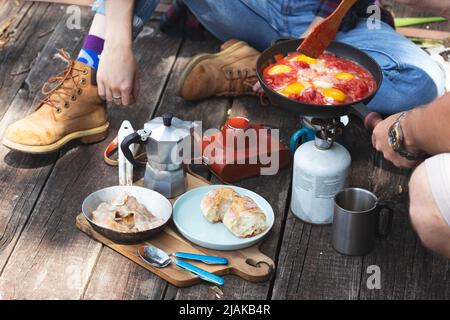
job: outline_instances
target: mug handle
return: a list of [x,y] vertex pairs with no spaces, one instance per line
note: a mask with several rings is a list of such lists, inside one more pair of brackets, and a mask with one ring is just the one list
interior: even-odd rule
[[311,129],[305,128],[301,128],[293,134],[290,140],[290,149],[292,153],[296,153],[295,152],[298,146],[298,141],[303,138],[305,137],[309,140],[308,141],[310,140],[308,135],[310,134]]
[[377,232],[378,236],[382,238],[386,238],[390,233],[392,228],[393,220],[393,210],[389,204],[387,203],[382,202],[377,205],[377,209],[379,214],[378,221]]

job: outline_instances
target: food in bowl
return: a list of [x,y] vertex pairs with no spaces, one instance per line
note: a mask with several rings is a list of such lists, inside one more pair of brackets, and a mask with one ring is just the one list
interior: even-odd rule
[[286,57],[279,55],[275,57],[277,62],[265,68],[263,74],[263,80],[269,87],[278,93],[291,99],[304,103],[320,105],[331,105],[348,104],[353,102],[362,100],[375,91],[377,85],[370,72],[355,62],[337,56],[328,52],[323,53],[319,58],[314,59],[302,54],[296,52],[287,55]]
[[92,220],[97,224],[105,228],[121,232],[132,233],[153,229],[163,224],[163,220],[155,216],[142,204],[138,202],[136,198],[125,193],[121,193],[110,202],[102,202],[92,214]]
[[265,231],[267,228],[266,214],[261,210],[254,200],[249,197],[240,195],[231,188],[224,187],[211,190],[202,198],[201,205],[201,210],[205,218],[212,223],[222,222],[228,230],[238,237],[243,238],[253,237]]

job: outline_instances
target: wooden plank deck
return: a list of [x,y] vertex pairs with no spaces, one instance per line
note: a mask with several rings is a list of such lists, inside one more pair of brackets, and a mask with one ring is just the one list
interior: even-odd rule
[[[136,40],[135,47],[142,78],[142,94],[138,103],[130,108],[109,107],[112,127],[109,139],[99,144],[88,146],[73,143],[54,155],[46,156],[31,156],[10,151],[0,146],[0,299],[7,299],[217,299],[217,294],[207,283],[179,290],[75,229],[75,220],[84,197],[94,190],[117,183],[116,169],[104,165],[101,152],[117,130],[122,120],[128,118],[137,129],[148,118],[169,110],[186,119],[202,120],[205,128],[221,126],[230,115],[240,115],[281,129],[282,137],[285,141],[299,125],[299,121],[288,114],[260,105],[257,100],[250,98],[214,98],[197,103],[187,102],[174,95],[177,78],[190,56],[202,52],[215,52],[220,43],[209,35],[201,41],[162,34],[154,18],[146,27],[144,34]],[[289,212],[291,172],[288,168],[275,176],[250,179],[238,184],[259,193],[271,202],[276,214],[276,224],[272,233],[262,244],[262,251],[273,258],[278,266],[270,282],[256,284],[246,282],[234,276],[227,276],[221,299],[450,299],[450,267],[448,261],[433,254],[422,247],[409,223],[407,207],[407,183],[410,172],[395,169],[370,148],[370,137],[356,119],[345,131],[344,139],[353,157],[351,184],[370,188],[385,199],[394,200],[397,205],[393,233],[386,239],[378,241],[376,250],[366,257],[350,258],[337,254],[330,246],[330,227],[312,226],[301,222]],[[64,66],[51,58],[57,49],[63,47],[73,54],[79,49],[92,14],[87,8],[82,10],[83,29],[70,31],[66,26],[65,9],[62,5],[0,0],[0,25],[11,18],[14,32],[7,43],[0,45],[0,136],[9,124],[31,112],[39,96],[40,85],[51,75]],[[367,267],[371,265],[379,265],[382,273],[382,290],[367,290]],[[412,15],[411,9],[395,7],[397,15]],[[433,27],[449,31],[449,24],[443,23]]]

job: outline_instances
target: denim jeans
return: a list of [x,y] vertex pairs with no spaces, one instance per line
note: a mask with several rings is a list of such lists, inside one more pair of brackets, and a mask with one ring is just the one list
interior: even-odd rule
[[[141,32],[144,26],[149,20],[160,0],[135,0],[134,12],[132,25],[133,27],[132,33],[134,39]],[[96,0],[93,5],[92,8],[95,12],[104,15],[105,11],[104,0]]]
[[[367,19],[361,19],[356,28],[346,32],[340,32],[336,39],[354,46],[365,52],[377,61],[381,67],[384,75],[384,79],[379,91],[369,105],[370,109],[387,115],[410,109],[414,107],[428,103],[445,92],[445,74],[442,68],[422,50],[406,38],[399,34],[387,24],[381,22],[379,29],[369,29]],[[319,1],[314,0],[184,0],[185,3],[205,28],[220,40],[224,41],[235,38],[245,41],[259,50],[263,50],[269,47],[272,39],[282,36],[299,37],[308,27],[314,18]],[[144,23],[148,20],[159,0],[136,0],[135,15]]]

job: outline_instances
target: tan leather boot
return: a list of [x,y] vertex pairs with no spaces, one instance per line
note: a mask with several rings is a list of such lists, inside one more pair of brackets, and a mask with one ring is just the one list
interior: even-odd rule
[[95,143],[107,137],[109,124],[107,117],[106,104],[98,96],[94,69],[80,62],[72,60],[68,54],[62,50],[61,54],[68,63],[67,68],[57,76],[49,79],[42,89],[43,94],[46,95],[35,111],[26,117],[10,125],[7,129],[3,138],[3,144],[9,148],[28,153],[49,153],[57,150],[72,140],[79,139],[84,143]]
[[247,43],[236,39],[231,39],[223,43],[220,47],[219,51],[223,51],[235,44],[240,43],[240,46],[244,46],[248,44]]
[[258,95],[251,89],[257,80],[256,73],[256,61],[261,53],[249,46],[246,42],[234,40],[230,40],[223,44],[220,52],[213,54],[200,54],[192,58],[183,72],[178,83],[178,94],[186,100],[198,100],[213,96],[229,96]]

